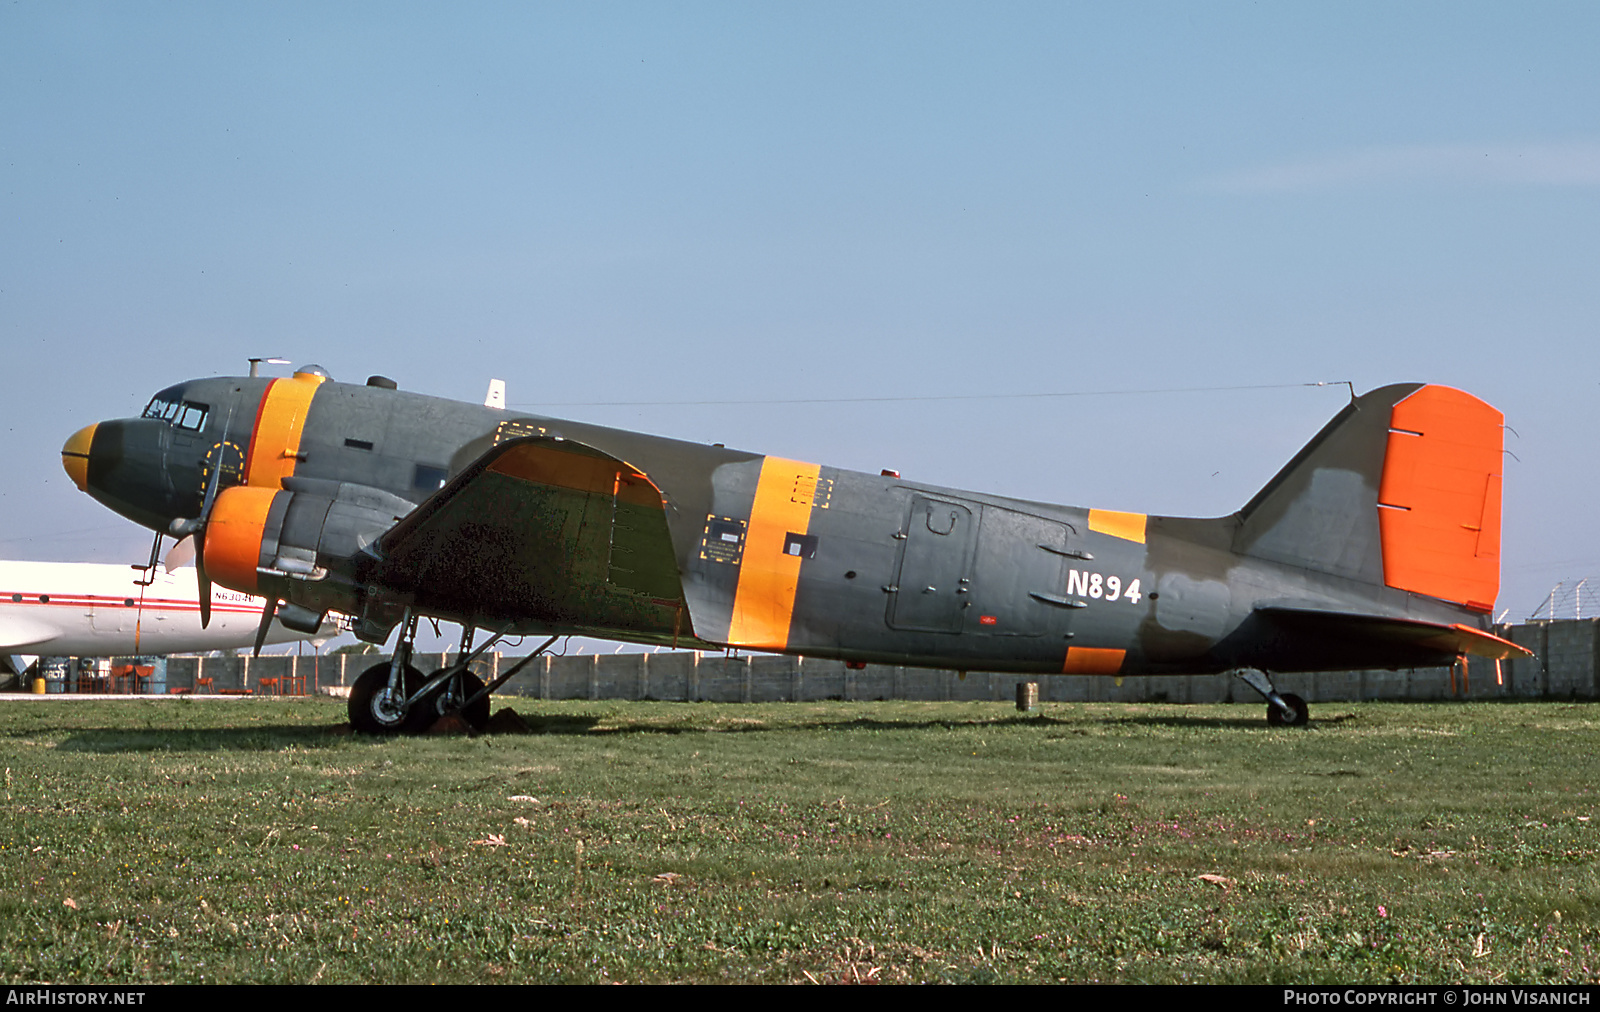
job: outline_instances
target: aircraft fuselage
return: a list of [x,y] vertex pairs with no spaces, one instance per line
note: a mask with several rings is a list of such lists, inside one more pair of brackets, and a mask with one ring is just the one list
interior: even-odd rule
[[[369,386],[347,385],[299,374],[295,379],[201,379],[162,391],[142,418],[101,423],[74,436],[62,452],[75,481],[107,506],[155,530],[202,513],[209,485],[266,489],[242,531],[264,531],[232,570],[234,590],[269,593],[317,611],[332,608],[359,616],[358,633],[377,640],[397,622],[401,608],[497,630],[582,634],[649,643],[786,652],[856,661],[1033,673],[1201,673],[1245,666],[1284,671],[1447,663],[1459,651],[1432,643],[1373,640],[1265,617],[1263,608],[1484,629],[1486,605],[1460,603],[1390,585],[1366,558],[1379,538],[1376,480],[1331,465],[1306,479],[1286,471],[1274,482],[1303,498],[1328,485],[1336,502],[1372,500],[1371,514],[1309,535],[1327,564],[1309,565],[1286,546],[1306,522],[1264,490],[1259,517],[1284,509],[1281,520],[1171,518],[1026,501]],[[1388,415],[1367,424],[1369,443],[1392,432]],[[1344,559],[1338,537],[1355,545]]]

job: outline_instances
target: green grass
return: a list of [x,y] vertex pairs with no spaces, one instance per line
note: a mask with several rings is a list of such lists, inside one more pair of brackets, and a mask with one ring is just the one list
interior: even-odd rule
[[8,704],[0,721],[7,821],[0,833],[0,977],[9,982],[386,982],[921,981],[1518,982],[1595,981],[1598,965],[1597,711],[1585,704],[1322,705],[1307,731],[1266,728],[1260,706],[1047,705],[1036,717],[993,703],[776,704],[513,703],[536,723],[535,735],[381,740],[349,736],[333,700],[229,702]]

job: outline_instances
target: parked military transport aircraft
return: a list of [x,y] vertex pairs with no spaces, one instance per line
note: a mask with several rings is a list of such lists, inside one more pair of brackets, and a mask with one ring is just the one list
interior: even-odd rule
[[[0,653],[94,657],[195,652],[248,646],[254,639],[264,601],[233,590],[218,591],[212,609],[215,620],[201,629],[196,567],[179,564],[183,553],[168,554],[167,564],[140,570],[125,565],[0,561]],[[308,637],[273,623],[267,642],[278,643]]]
[[[419,728],[452,711],[477,724],[487,719],[487,688],[466,670],[475,634],[578,634],[653,644],[770,651],[875,663],[1041,674],[1237,673],[1266,696],[1271,723],[1304,724],[1305,702],[1274,690],[1267,673],[1450,664],[1465,653],[1500,658],[1527,652],[1487,631],[1498,585],[1503,416],[1484,402],[1452,388],[1412,383],[1384,387],[1355,399],[1237,514],[1215,519],[1188,519],[1025,501],[401,392],[385,377],[347,386],[308,366],[288,378],[193,379],[155,394],[141,418],[102,422],[75,433],[63,447],[63,465],[80,489],[147,528],[201,541],[202,580],[263,597],[290,628],[311,628],[330,608],[356,616],[356,635],[375,643],[402,627],[394,662],[369,669],[353,686],[349,712],[356,728],[376,732]],[[462,623],[462,661],[426,678],[408,664],[419,615]]]

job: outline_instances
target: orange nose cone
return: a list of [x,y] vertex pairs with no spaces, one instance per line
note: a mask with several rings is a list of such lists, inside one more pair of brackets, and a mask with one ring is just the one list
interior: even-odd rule
[[67,440],[62,449],[62,461],[64,469],[80,491],[87,491],[87,475],[90,451],[97,425],[90,425],[76,432]]

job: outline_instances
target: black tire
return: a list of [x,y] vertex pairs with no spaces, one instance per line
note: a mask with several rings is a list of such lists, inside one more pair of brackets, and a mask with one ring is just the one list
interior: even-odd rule
[[[351,727],[358,732],[377,735],[390,735],[398,733],[405,728],[406,714],[397,710],[387,701],[382,698],[390,677],[390,663],[381,663],[368,669],[360,675],[352,687],[348,704],[348,713]],[[402,688],[408,697],[422,684],[421,673],[409,665],[402,674]]]
[[1270,726],[1304,727],[1309,721],[1308,705],[1302,698],[1292,693],[1281,693],[1280,697],[1294,713],[1291,717],[1287,717],[1274,704],[1268,703],[1267,720]]
[[481,732],[486,728],[490,714],[490,701],[487,695],[464,710],[459,709],[461,702],[477,694],[484,686],[484,682],[468,670],[459,677],[459,695],[454,684],[447,682],[418,702],[409,715],[404,730],[409,733],[426,733],[438,718],[457,712],[474,731]]
[[[460,714],[475,731],[481,732],[487,727],[490,717],[490,697],[486,692],[482,698],[463,709]],[[462,683],[463,699],[470,699],[484,688],[485,684],[478,676],[469,671],[462,674]]]

